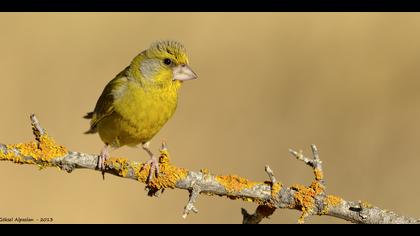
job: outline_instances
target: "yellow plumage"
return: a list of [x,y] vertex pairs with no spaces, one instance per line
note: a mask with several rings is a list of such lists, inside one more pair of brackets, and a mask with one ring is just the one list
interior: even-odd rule
[[[98,132],[102,140],[107,145],[100,155],[105,159],[108,157],[107,147],[117,148],[125,145],[130,146],[135,146],[139,144],[147,144],[173,115],[177,107],[178,91],[183,81],[197,78],[196,74],[188,67],[188,57],[184,48],[180,43],[173,41],[163,41],[155,43],[149,48],[141,53],[132,60],[131,64],[106,85],[99,99],[93,112],[88,113],[85,118],[91,119],[91,129],[85,133],[94,133]],[[144,147],[149,154],[151,153],[147,146]]]

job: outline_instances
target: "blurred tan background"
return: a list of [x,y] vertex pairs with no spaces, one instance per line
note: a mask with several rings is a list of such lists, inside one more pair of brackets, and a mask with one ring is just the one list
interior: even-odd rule
[[[158,39],[175,39],[184,43],[190,55],[191,66],[200,76],[199,80],[183,83],[177,113],[151,142],[156,151],[164,138],[168,141],[174,164],[196,171],[205,167],[216,174],[237,174],[258,181],[267,180],[263,165],[269,164],[278,178],[287,186],[296,183],[309,184],[313,178],[311,170],[288,155],[288,148],[302,149],[310,155],[309,144],[317,144],[323,161],[328,193],[340,195],[348,200],[367,200],[373,204],[409,216],[420,217],[419,185],[420,103],[420,14],[409,13],[134,13],[0,13],[0,70],[1,92],[0,143],[16,143],[33,139],[28,117],[34,111],[42,124],[57,141],[72,150],[97,154],[103,145],[97,135],[83,135],[89,124],[81,117],[93,108],[105,84],[126,66],[134,56]],[[241,223],[241,206],[253,212],[256,205],[224,198],[201,196],[196,206],[201,211],[183,220],[181,215],[188,196],[186,191],[168,190],[159,198],[147,197],[143,184],[107,175],[104,182],[98,172],[77,170],[70,174],[51,168],[40,171],[36,166],[21,166],[7,162],[0,162],[0,217],[52,217],[55,223]],[[299,211],[279,210],[265,223],[296,223]],[[142,150],[125,147],[112,154],[144,162],[148,158]],[[307,223],[345,223],[344,221],[325,216],[308,218]]]

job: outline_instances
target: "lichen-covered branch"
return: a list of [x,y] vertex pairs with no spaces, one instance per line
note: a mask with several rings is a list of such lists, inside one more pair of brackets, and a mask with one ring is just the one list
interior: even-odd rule
[[[146,184],[150,196],[156,195],[160,191],[170,188],[175,188],[189,191],[189,201],[184,208],[183,217],[187,216],[190,211],[198,212],[194,204],[200,194],[225,196],[230,199],[240,199],[245,201],[254,202],[259,205],[255,213],[251,215],[242,208],[243,223],[258,223],[263,219],[270,216],[277,209],[284,208],[295,209],[303,212],[298,222],[303,223],[305,218],[314,215],[326,215],[339,218],[357,223],[420,223],[419,219],[401,216],[393,212],[376,207],[366,202],[357,202],[347,201],[337,196],[326,194],[325,190],[322,163],[319,158],[318,150],[312,145],[313,158],[305,157],[302,152],[290,151],[293,156],[305,163],[313,169],[315,177],[314,181],[308,186],[298,184],[288,187],[283,185],[275,178],[272,170],[267,165],[265,170],[270,180],[263,182],[256,182],[234,175],[215,175],[204,169],[200,171],[192,171],[172,165],[165,144],[160,151],[159,161],[160,171],[159,177],[155,178]],[[41,126],[36,117],[32,114],[31,119],[35,140],[25,143],[6,145],[0,143],[0,160],[11,161],[20,164],[35,164],[41,167],[47,167],[54,166],[69,172],[79,168],[91,169],[101,172],[97,167],[98,161],[98,155],[87,154],[67,150],[64,146],[58,145]],[[146,183],[148,175],[149,167],[142,168],[143,164],[123,158],[110,158],[106,163],[106,173]]]

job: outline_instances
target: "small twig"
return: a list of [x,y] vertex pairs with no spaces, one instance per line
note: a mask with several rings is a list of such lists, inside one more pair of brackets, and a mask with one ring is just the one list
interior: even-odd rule
[[272,185],[276,184],[276,179],[274,175],[272,170],[271,169],[267,164],[265,167],[265,171],[267,174],[270,180]]
[[314,168],[322,170],[322,162],[319,157],[319,153],[317,149],[316,145],[312,144],[311,147],[313,156],[312,159],[304,156],[302,151],[301,150],[298,152],[292,149],[289,149],[289,151],[295,158],[304,162],[311,167]]
[[198,210],[194,205],[201,191],[201,189],[197,184],[193,183],[193,185],[192,189],[189,190],[190,194],[189,196],[189,200],[187,204],[184,208],[184,212],[182,216],[185,219],[190,212],[198,213]]
[[277,182],[277,181],[272,170],[271,169],[267,164],[265,167],[265,171],[267,174],[270,180],[271,194],[271,199],[268,200],[269,204],[273,204],[276,205],[278,201],[277,195],[278,197],[278,190],[279,192],[281,188],[281,184]]
[[304,162],[314,170],[314,173],[316,181],[320,182],[320,184],[324,185],[323,173],[322,168],[322,162],[319,157],[319,153],[317,148],[316,145],[312,144],[311,147],[313,156],[312,159],[304,156],[301,150],[298,152],[292,149],[289,149],[289,151],[295,158]]
[[45,134],[45,131],[41,126],[38,120],[35,115],[36,114],[31,114],[30,117],[33,130],[33,132],[36,138],[39,139],[39,137]]
[[311,147],[313,155],[313,157],[315,161],[319,161],[320,163],[319,153],[317,149],[316,145],[312,144]]
[[322,171],[322,162],[319,157],[319,153],[317,148],[316,145],[312,144],[311,147],[313,155],[313,162],[314,168],[319,170]]
[[298,152],[292,149],[289,149],[289,152],[297,159],[302,161],[306,164],[312,167],[314,166],[313,160],[312,160],[308,158],[303,155],[303,151],[301,150]]

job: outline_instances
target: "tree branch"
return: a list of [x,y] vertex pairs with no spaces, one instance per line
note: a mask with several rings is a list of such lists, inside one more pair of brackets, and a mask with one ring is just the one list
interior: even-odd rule
[[[243,223],[258,223],[263,219],[269,217],[277,208],[286,208],[299,210],[303,213],[297,222],[303,223],[305,218],[312,215],[326,215],[339,218],[356,223],[420,223],[419,219],[397,215],[396,213],[373,206],[366,202],[357,202],[347,201],[337,196],[325,194],[325,190],[322,163],[315,145],[311,145],[313,158],[305,157],[301,151],[288,150],[294,157],[304,162],[313,169],[315,178],[313,182],[308,186],[298,184],[287,187],[278,182],[269,166],[265,168],[270,181],[256,182],[234,175],[214,175],[205,170],[197,172],[177,167],[171,164],[168,151],[165,144],[161,147],[159,160],[160,170],[160,176],[147,183],[148,195],[153,196],[167,188],[176,188],[189,191],[189,200],[184,209],[183,215],[184,219],[191,211],[198,212],[194,205],[200,194],[225,196],[231,199],[240,199],[257,203],[259,205],[255,213],[251,215],[242,208]],[[58,167],[70,173],[75,169],[82,168],[94,170],[101,172],[97,167],[98,161],[98,155],[89,154],[67,150],[64,146],[58,145],[41,126],[35,115],[31,115],[32,126],[36,141],[8,145],[0,144],[0,160],[6,160],[21,164],[35,164],[41,167]],[[141,168],[143,164],[123,158],[110,158],[106,163],[106,173],[146,183],[148,175],[149,167]]]

